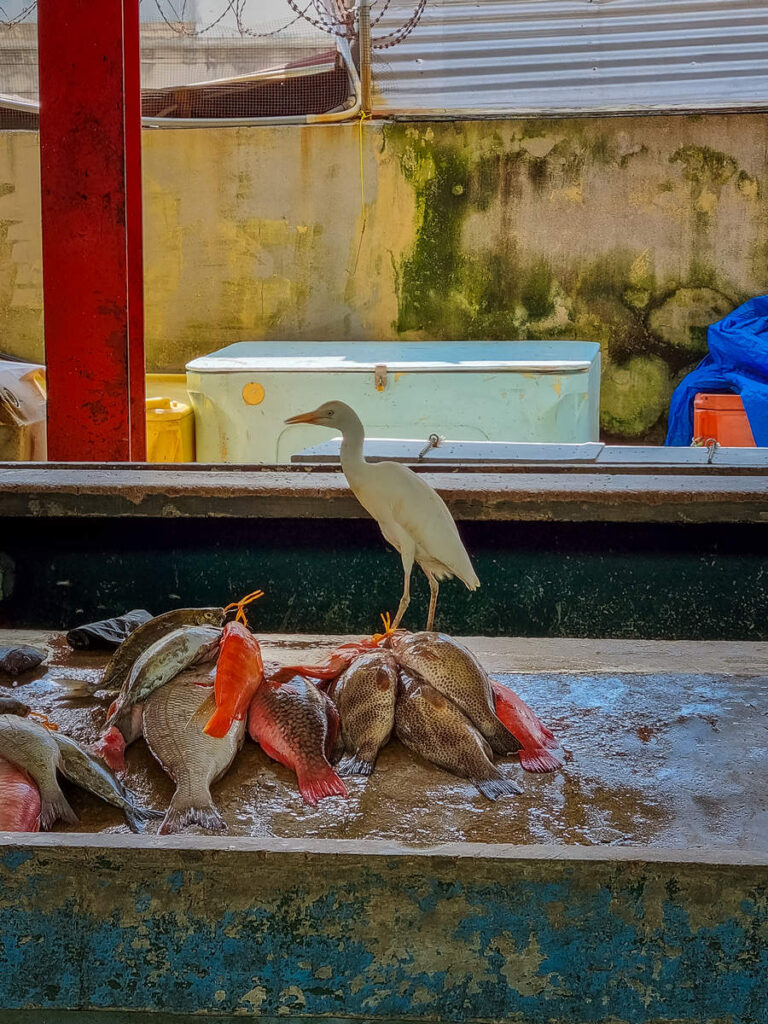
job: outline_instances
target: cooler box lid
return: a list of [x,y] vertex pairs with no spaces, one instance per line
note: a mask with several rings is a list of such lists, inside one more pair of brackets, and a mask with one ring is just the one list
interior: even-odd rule
[[600,354],[599,343],[576,341],[476,342],[422,342],[405,343],[371,342],[271,342],[240,342],[189,362],[186,367],[187,371],[199,373],[274,372],[318,371],[331,372],[371,372],[383,363],[389,370],[413,372],[468,372],[579,373],[588,371]]

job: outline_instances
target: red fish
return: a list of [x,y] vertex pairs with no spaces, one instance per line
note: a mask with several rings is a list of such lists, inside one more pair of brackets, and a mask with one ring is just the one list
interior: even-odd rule
[[314,806],[322,798],[334,795],[347,797],[347,790],[329,762],[329,756],[334,747],[339,731],[339,716],[334,703],[311,682],[298,675],[287,681],[268,680],[257,691],[248,713],[248,730],[251,738],[259,744],[268,756],[286,766],[296,774],[300,791],[306,803]]
[[265,677],[260,648],[256,639],[242,622],[232,621],[223,628],[214,684],[214,696],[216,709],[204,728],[206,734],[218,738],[226,736],[234,721],[244,720],[253,697]]
[[6,760],[0,757],[0,832],[38,832],[40,827],[41,800],[38,788],[28,774]]
[[558,744],[554,735],[541,721],[529,706],[508,687],[493,679],[491,680],[495,701],[496,715],[522,746],[519,752],[520,765],[529,772],[541,773],[552,772],[562,767],[563,761],[546,748],[556,748]]

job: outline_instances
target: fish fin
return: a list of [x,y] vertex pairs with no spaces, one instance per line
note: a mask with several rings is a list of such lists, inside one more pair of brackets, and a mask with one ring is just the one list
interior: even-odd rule
[[200,806],[193,804],[189,798],[175,793],[158,833],[162,835],[178,833],[189,826],[195,824],[210,831],[226,831],[227,826],[210,797],[208,803]]
[[344,784],[330,765],[326,761],[297,771],[297,776],[299,788],[304,801],[314,807],[320,799],[336,795],[348,798],[348,793]]
[[499,777],[499,778],[487,780],[479,780],[475,779],[471,780],[483,796],[491,800],[495,800],[505,796],[512,796],[521,794],[523,791],[517,783],[511,780]]
[[545,745],[552,749],[558,748],[559,744],[553,732],[539,719],[539,723],[543,734],[545,738]]
[[519,750],[519,758],[521,766],[527,771],[537,773],[546,773],[555,771],[563,766],[563,761],[549,750],[543,747],[523,749]]
[[217,706],[214,693],[212,691],[190,717],[187,722],[185,729],[197,727],[202,731],[204,731],[212,714],[217,711]]
[[226,736],[235,720],[232,714],[221,708],[216,707],[206,724],[203,730],[205,734],[215,738],[222,738]]
[[357,753],[352,755],[348,755],[342,758],[339,762],[336,769],[338,776],[344,776],[355,775],[368,776],[372,774],[374,767],[374,762],[366,760]]
[[128,825],[132,832],[139,833],[143,832],[149,821],[164,818],[163,812],[138,806],[125,806],[124,813]]
[[59,820],[67,824],[76,824],[80,821],[61,790],[57,791],[53,791],[45,796],[41,793],[40,827],[45,830],[50,829]]

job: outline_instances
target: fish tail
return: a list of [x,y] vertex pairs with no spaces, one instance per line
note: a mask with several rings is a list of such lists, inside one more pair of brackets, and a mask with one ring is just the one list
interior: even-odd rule
[[131,831],[137,833],[143,832],[149,821],[159,819],[164,817],[163,812],[158,811],[151,809],[129,804],[123,808],[126,820]]
[[347,798],[348,794],[345,785],[328,762],[324,759],[311,765],[297,766],[297,778],[300,791],[305,802],[313,806],[317,804],[320,799],[336,795]]
[[558,747],[559,744],[554,734],[544,723],[539,720],[540,727],[545,738],[545,745],[553,749]]
[[357,753],[343,757],[339,762],[336,769],[339,776],[359,775],[368,776],[372,774],[374,767],[374,762],[367,760]]
[[549,750],[543,747],[533,747],[535,748],[521,749],[519,752],[519,758],[521,766],[527,771],[537,773],[546,773],[555,771],[563,766],[563,761]]
[[67,824],[76,824],[80,821],[61,790],[57,787],[46,794],[41,793],[40,827],[45,830],[49,829],[59,820]]
[[226,831],[226,825],[209,794],[207,802],[196,802],[193,796],[187,793],[181,793],[177,791],[172,799],[159,830],[160,835],[173,834],[179,832],[191,825],[195,824],[209,831]]
[[523,791],[519,785],[513,781],[500,777],[486,780],[472,779],[472,781],[482,795],[491,800],[496,800],[505,796],[512,796],[521,794]]

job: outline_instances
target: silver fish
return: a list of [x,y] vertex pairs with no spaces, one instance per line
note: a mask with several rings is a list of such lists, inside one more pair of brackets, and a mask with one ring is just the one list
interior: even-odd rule
[[181,674],[166,685],[152,693],[144,705],[143,716],[144,737],[153,755],[176,784],[176,790],[160,829],[161,834],[175,833],[193,823],[210,830],[221,831],[227,828],[211,797],[210,786],[228,770],[242,744],[246,721],[235,721],[226,736],[220,739],[205,735],[200,725],[191,721],[199,706],[211,695],[212,687],[200,684],[211,678],[199,671],[189,671]]
[[150,647],[164,636],[182,627],[207,625],[222,626],[224,618],[224,608],[212,608],[197,608],[175,609],[156,616],[133,631],[120,645],[115,651],[107,664],[97,688],[105,690],[120,691],[127,680],[135,661]]
[[439,767],[457,776],[469,779],[484,796],[493,801],[503,796],[520,794],[523,790],[514,782],[504,778],[492,761],[492,754],[489,744],[455,704],[433,687],[415,675],[401,670],[395,717],[395,729],[397,737],[407,747]]
[[136,796],[114,777],[101,761],[90,754],[75,740],[55,731],[52,735],[60,750],[59,770],[72,782],[110,804],[123,810],[129,826],[133,832],[140,832],[149,820],[164,816],[159,812],[143,808],[138,804]]
[[371,775],[379,751],[389,740],[394,726],[395,706],[398,682],[397,667],[394,657],[388,651],[376,650],[359,656],[333,684],[329,694],[337,705],[341,721],[341,734],[345,755],[338,764],[337,771],[340,776],[355,774]]
[[40,820],[41,828],[48,829],[59,819],[71,825],[77,823],[78,819],[60,788],[56,774],[61,762],[60,749],[50,731],[29,718],[22,718],[16,715],[2,715],[0,719],[0,755],[30,776],[36,784],[40,793],[41,807]]
[[397,634],[392,638],[391,646],[399,665],[410,672],[416,674],[455,703],[489,742],[495,753],[502,755],[515,752],[521,745],[496,716],[494,698],[490,679],[482,666],[472,653],[452,638],[444,634],[435,632]]
[[104,731],[116,727],[122,732],[127,745],[136,738],[136,729],[141,722],[134,713],[134,708],[142,703],[154,692],[187,668],[215,660],[218,655],[222,629],[214,626],[190,626],[177,629],[163,636],[149,647],[135,662],[128,678],[116,700],[110,708]]

